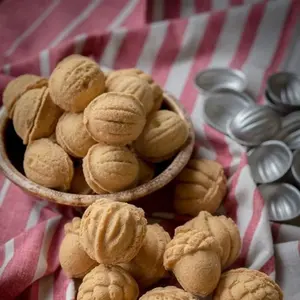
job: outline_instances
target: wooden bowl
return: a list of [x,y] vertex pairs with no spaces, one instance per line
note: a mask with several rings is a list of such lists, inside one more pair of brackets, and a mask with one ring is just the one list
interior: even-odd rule
[[15,133],[12,122],[8,117],[4,106],[0,111],[0,166],[6,177],[16,184],[26,192],[38,197],[57,203],[72,206],[88,206],[97,199],[102,198],[112,199],[117,201],[128,202],[138,199],[150,194],[166,185],[175,178],[188,162],[192,153],[195,140],[195,135],[191,121],[187,113],[177,100],[171,95],[164,93],[164,100],[163,107],[175,112],[188,124],[189,130],[189,136],[186,142],[176,156],[173,157],[172,160],[160,164],[161,172],[149,182],[129,190],[111,194],[99,195],[81,195],[62,192],[47,188],[37,184],[25,177],[23,167],[23,159],[26,147]]

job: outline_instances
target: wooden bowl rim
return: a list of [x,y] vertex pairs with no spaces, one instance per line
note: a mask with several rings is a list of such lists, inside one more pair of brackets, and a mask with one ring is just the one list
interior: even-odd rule
[[191,157],[195,141],[195,135],[190,117],[189,116],[181,104],[177,101],[175,97],[164,91],[164,100],[169,109],[177,113],[187,124],[189,128],[189,135],[187,141],[175,157],[169,166],[161,173],[150,181],[144,184],[126,191],[111,194],[97,195],[85,195],[66,193],[47,188],[33,182],[26,177],[16,169],[7,156],[5,144],[5,133],[9,119],[6,110],[3,106],[0,111],[0,167],[6,177],[22,189],[35,196],[60,204],[71,206],[88,206],[96,200],[100,198],[110,199],[123,202],[129,202],[143,197],[156,191],[166,185],[177,176],[187,163]]

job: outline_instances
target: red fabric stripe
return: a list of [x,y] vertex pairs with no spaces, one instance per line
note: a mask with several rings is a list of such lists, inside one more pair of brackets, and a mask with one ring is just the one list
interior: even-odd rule
[[145,0],[146,4],[146,9],[145,14],[146,18],[146,22],[149,23],[153,22],[154,5],[154,4],[153,0]]
[[140,54],[142,50],[149,31],[148,27],[142,30],[131,31],[126,35],[120,48],[113,67],[115,69],[134,67],[137,63]]
[[255,232],[259,223],[264,205],[264,201],[261,196],[257,188],[254,192],[253,199],[253,206],[252,210],[253,210],[252,216],[242,241],[242,246],[240,258],[242,262],[242,265],[245,265],[249,250]]
[[213,145],[214,150],[216,154],[216,159],[224,168],[227,177],[231,176],[230,175],[230,167],[232,159],[232,156],[230,152],[224,135],[213,128],[206,124],[204,124],[204,130],[207,138],[210,144]]
[[247,158],[247,154],[243,153],[241,158],[240,163],[235,173],[233,174],[232,179],[227,196],[224,201],[224,206],[226,210],[227,215],[231,218],[236,222],[237,222],[237,207],[238,207],[236,198],[235,193],[235,192],[238,182],[241,172],[243,169],[248,163]]
[[[87,19],[83,22],[75,29],[71,33],[69,37],[70,38],[83,33],[90,32],[88,33],[95,32],[103,32],[114,20],[120,13],[124,7],[130,1],[126,0],[119,0],[117,1],[105,0],[99,4]],[[105,12],[105,15],[102,13]]]
[[[37,28],[32,35],[30,35],[27,39],[23,41],[22,46],[17,49],[12,57],[26,57],[32,53],[36,53],[48,47],[51,42],[57,37],[59,33],[83,11],[89,3],[85,1],[73,1],[71,7],[69,1],[61,1],[61,2],[42,24],[42,25]],[[27,64],[27,70],[30,69]],[[26,10],[28,10],[28,6]],[[48,29],[51,28],[51,30]]]
[[292,34],[293,29],[300,15],[300,2],[295,0],[291,0],[291,3],[289,11],[286,17],[285,23],[283,28],[281,32],[281,35],[278,41],[277,47],[275,52],[271,63],[269,67],[266,71],[263,78],[261,89],[259,95],[259,103],[263,103],[264,89],[265,83],[268,77],[273,73],[277,71],[284,57],[285,52],[289,44]]
[[161,46],[162,51],[159,52],[153,65],[153,69],[152,74],[153,78],[163,87],[167,81],[168,75],[175,60],[181,48],[181,45],[183,38],[187,25],[187,20],[181,20],[179,21],[173,21],[169,23],[165,37],[163,42]]
[[180,0],[164,0],[164,19],[170,19],[179,18],[180,16],[180,11],[181,7],[180,2],[181,4]]
[[[21,35],[26,29],[30,27],[35,20],[40,16],[47,7],[51,5],[52,1],[46,0],[39,0],[34,3],[34,9],[27,9],[32,6],[32,0],[25,0],[23,1],[5,1],[1,3],[0,16],[0,28],[2,28],[0,35],[0,53],[4,53],[10,47],[17,37]],[[10,59],[5,59],[6,62]]]
[[212,5],[211,0],[195,0],[195,7],[196,13],[206,12],[211,10],[212,9]]
[[[4,175],[0,173],[0,192],[1,190],[2,189],[5,178],[5,176]],[[1,82],[1,78],[0,76],[0,80]]]
[[276,244],[278,240],[279,236],[279,235],[281,224],[277,223],[272,223],[271,226],[272,235],[273,239],[273,243]]
[[193,110],[194,104],[196,100],[198,92],[193,84],[193,79],[196,73],[208,66],[211,60],[215,50],[219,36],[225,20],[226,12],[224,11],[219,11],[210,15],[208,23],[205,30],[204,36],[198,47],[195,58],[195,61],[190,71],[190,73],[182,95],[185,99],[185,107],[190,114]]
[[23,74],[29,73],[33,74],[40,75],[40,70],[39,59],[38,59],[35,57],[29,57],[27,60],[27,58],[21,61],[15,63],[11,65],[11,70],[10,75],[15,77],[19,76]]
[[55,273],[54,276],[53,295],[53,299],[66,299],[66,292],[68,285],[69,284],[71,280],[68,278],[67,278],[62,269],[58,269]]
[[230,0],[230,5],[232,6],[244,4],[244,1],[242,0]]
[[269,275],[275,271],[275,257],[273,256],[271,257],[270,257],[268,261],[261,267],[260,271],[268,275]]
[[[145,11],[146,9],[145,5],[145,0],[140,0],[136,6],[135,7],[133,11],[126,19],[123,23],[122,26],[129,28],[138,27],[144,25],[145,23],[145,17],[148,18]],[[152,15],[152,11],[150,10],[149,14],[151,13]],[[147,22],[148,20],[148,19],[146,20]],[[148,15],[148,10],[147,13]]]
[[257,4],[253,5],[248,16],[244,30],[239,45],[237,49],[236,54],[230,64],[230,68],[238,68],[238,69],[242,68],[248,57],[255,39],[264,14],[266,4],[262,3]]
[[[43,239],[46,223],[47,222],[43,222],[36,226],[31,230],[22,233],[22,234],[15,238],[14,249],[15,249],[13,257],[6,267],[6,268],[1,276],[7,280],[0,280],[0,284],[1,296],[4,299],[13,299],[27,288],[30,284],[34,276],[36,268],[31,266],[37,266],[38,261]],[[10,287],[13,282],[13,289]]]
[[[33,206],[35,202],[33,201],[31,197],[26,194],[19,188],[13,184],[11,184],[8,189],[7,194],[3,203],[1,207],[0,214],[0,229],[1,227],[0,243],[1,245],[22,233],[25,227],[30,213]],[[12,214],[7,214],[11,211],[15,213]],[[20,199],[20,201],[16,201],[15,199]]]

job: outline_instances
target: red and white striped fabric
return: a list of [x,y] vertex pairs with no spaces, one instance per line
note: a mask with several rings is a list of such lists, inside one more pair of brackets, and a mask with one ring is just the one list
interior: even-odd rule
[[[296,0],[251,1],[243,0],[172,1],[173,6],[169,5],[170,1],[139,0],[109,0],[71,1],[66,0],[12,1],[0,1],[0,96],[8,80],[24,73],[33,73],[48,76],[58,61],[65,56],[75,52],[93,57],[101,66],[115,69],[135,66],[151,74],[162,86],[180,99],[192,117],[197,136],[197,152],[199,156],[217,160],[223,164],[229,179],[229,193],[224,202],[226,213],[236,221],[240,229],[243,241],[242,252],[235,266],[245,266],[261,270],[277,280],[283,289],[287,300],[300,300],[299,282],[300,276],[300,228],[286,225],[269,224],[266,208],[251,177],[244,149],[227,137],[204,124],[202,114],[202,99],[193,85],[193,78],[198,71],[207,67],[228,66],[241,69],[249,76],[249,89],[262,102],[264,84],[268,75],[284,66],[295,66],[299,61],[292,50],[299,49],[298,43],[300,16],[300,2]],[[59,266],[57,256],[59,243],[63,235],[63,224],[76,213],[69,208],[59,207],[27,195],[0,174],[0,299],[29,299],[33,300],[48,299],[74,299],[76,283],[66,278]],[[166,228],[182,217],[168,214],[169,221],[163,221]],[[168,9],[168,13],[156,13],[163,7]],[[157,217],[163,215],[153,213]]]

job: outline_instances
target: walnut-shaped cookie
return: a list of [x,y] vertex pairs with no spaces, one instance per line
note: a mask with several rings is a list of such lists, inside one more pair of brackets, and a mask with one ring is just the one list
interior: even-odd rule
[[161,110],[152,114],[148,119],[144,129],[142,133],[134,143],[134,147],[137,152],[145,159],[149,161],[155,162],[159,162],[171,158],[183,145],[188,137],[189,130],[187,124],[175,113],[171,111],[167,110]]
[[263,273],[258,271],[244,268],[240,268],[231,270],[222,274],[218,285],[215,291],[212,300],[240,300],[244,299],[267,300],[283,300],[283,294],[280,288],[270,277]]
[[143,130],[146,120],[146,116],[144,108],[141,102],[132,95],[123,93],[109,92],[101,95],[93,100],[84,111],[84,124],[87,130],[94,140],[112,145],[124,145],[128,144],[137,138]]
[[83,113],[71,113],[65,112],[60,118],[57,124],[56,129],[56,139],[58,144],[70,155],[77,158],[83,158],[87,153],[90,147],[91,147],[97,143],[88,133],[85,128],[83,124]]
[[152,90],[153,100],[153,106],[151,111],[150,114],[160,109],[163,101],[163,91],[161,87],[156,83],[154,81],[152,77],[148,74],[139,69],[134,68],[130,68],[128,69],[124,69],[112,71],[107,78],[107,82],[113,78],[113,77],[122,76],[136,76],[148,82]]
[[105,88],[105,78],[103,73],[96,62],[86,57],[78,55],[73,55],[66,58],[58,64],[52,73],[49,79],[49,88],[51,96],[55,104],[62,108],[64,110],[70,112],[82,112],[89,103],[97,96],[104,92]]
[[218,162],[205,159],[191,159],[183,170],[176,179],[176,185],[174,197],[174,205],[175,209],[178,213],[196,216],[200,211],[204,210],[213,213],[217,210],[226,194],[226,187],[227,181],[222,167]]
[[217,286],[221,273],[221,260],[222,250],[218,242],[209,232],[194,230],[190,230],[176,235],[167,246],[164,256],[164,265],[167,270],[172,270],[178,281],[185,290],[195,295],[204,297],[210,294]]
[[48,80],[39,76],[31,74],[26,74],[19,76],[8,83],[8,84],[4,90],[3,95],[3,103],[8,113],[8,115],[11,119],[13,117],[13,113],[15,105],[20,97],[26,92],[29,90],[33,89],[37,89],[42,87],[46,87],[48,84]]
[[59,258],[60,264],[62,268],[68,277],[75,278],[82,278],[97,265],[97,262],[91,259],[85,252],[80,245],[79,240],[80,218],[76,217],[69,223],[65,224],[64,228],[65,236],[60,246],[59,254]]
[[126,263],[130,261],[136,256],[143,244],[146,233],[146,226],[147,222],[144,216],[144,211],[141,209],[126,203],[125,203],[99,199],[87,208],[82,217],[80,229],[80,242],[83,248],[91,258],[100,263],[113,264]]
[[14,106],[13,123],[15,130],[19,137],[23,140],[23,144],[27,144],[35,140],[40,138],[49,137],[55,130],[56,125],[60,116],[61,116],[62,112],[60,108],[54,104],[49,94],[49,91],[47,87],[41,87],[41,88],[29,90],[22,95],[18,100]]
[[132,76],[128,75],[129,76],[117,76],[113,77],[109,80],[106,81],[106,87],[108,92],[119,92],[133,95],[142,103],[146,113],[147,114],[152,110],[153,106],[153,97],[152,90],[148,82],[136,76]]
[[222,268],[224,269],[231,265],[235,261],[238,256],[240,252],[241,246],[241,240],[238,228],[232,219],[228,218],[224,216],[213,216],[209,213],[205,211],[201,211],[199,215],[186,223],[182,226],[176,228],[175,233],[176,234],[194,229],[206,231],[210,232],[218,241],[223,251],[221,256]]
[[104,265],[102,264],[95,268],[85,276],[80,286],[78,291],[77,300],[135,300],[138,298],[139,290],[138,286],[134,279],[124,270],[117,266]]
[[157,224],[147,225],[147,232],[144,240],[143,245],[137,255],[129,262],[125,264],[121,264],[120,266],[131,274],[142,288],[146,288],[158,281],[166,275],[166,271],[163,265],[163,258],[166,246],[171,240],[169,235],[161,226]]
[[43,186],[63,191],[69,190],[74,172],[73,162],[72,161],[64,150],[50,139],[45,138],[36,140],[29,144],[25,152],[23,165],[24,167],[25,175],[34,182]]
[[139,173],[139,164],[134,153],[130,151],[127,147],[121,146],[112,146],[101,144],[96,144],[90,148],[87,154],[83,160],[83,170],[85,178],[88,184],[96,193],[103,194],[103,190],[111,193],[121,191],[134,186],[137,182]]
[[158,287],[151,290],[146,293],[139,298],[139,300],[195,300],[198,298],[193,295],[177,287],[173,286],[168,286],[166,287]]

